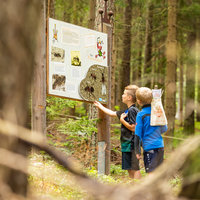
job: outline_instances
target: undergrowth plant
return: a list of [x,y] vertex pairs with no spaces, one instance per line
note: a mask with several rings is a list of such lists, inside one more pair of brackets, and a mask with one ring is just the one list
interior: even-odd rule
[[51,120],[58,116],[59,114],[63,114],[67,115],[70,114],[70,108],[74,108],[75,109],[75,113],[77,116],[81,116],[86,114],[86,111],[84,107],[82,102],[69,100],[67,99],[60,98],[56,97],[48,96],[46,100],[47,105],[46,110],[47,116],[47,120]]
[[58,131],[65,135],[65,141],[63,144],[64,147],[68,148],[75,157],[79,160],[86,166],[92,166],[92,165],[96,166],[97,158],[97,129],[96,122],[97,124],[97,119],[88,119],[88,117],[82,117],[78,120],[70,119],[65,122],[58,125]]

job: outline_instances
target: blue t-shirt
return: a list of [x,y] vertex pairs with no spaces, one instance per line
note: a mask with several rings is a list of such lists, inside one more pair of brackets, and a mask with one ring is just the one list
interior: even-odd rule
[[[167,126],[151,126],[150,123],[151,105],[149,104],[143,106],[141,111],[137,114],[136,120],[135,135],[139,136],[140,140],[141,142],[142,140],[142,144],[144,151],[147,151],[155,149],[164,147],[164,143],[161,134],[167,131]],[[144,117],[142,116],[147,115]]]

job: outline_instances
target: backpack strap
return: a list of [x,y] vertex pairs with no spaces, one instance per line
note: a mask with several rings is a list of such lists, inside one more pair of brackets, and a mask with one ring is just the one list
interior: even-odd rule
[[151,114],[144,114],[142,117],[142,122],[146,116],[151,116]]

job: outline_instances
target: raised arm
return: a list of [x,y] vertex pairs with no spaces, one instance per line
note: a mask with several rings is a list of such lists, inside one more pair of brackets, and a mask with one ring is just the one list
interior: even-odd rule
[[117,116],[115,111],[113,111],[105,107],[100,103],[96,101],[95,100],[94,105],[108,115],[112,117],[116,117]]

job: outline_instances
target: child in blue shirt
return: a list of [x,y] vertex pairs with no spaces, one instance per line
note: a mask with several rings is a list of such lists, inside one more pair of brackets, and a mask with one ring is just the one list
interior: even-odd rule
[[135,137],[135,150],[137,159],[140,159],[140,144],[142,141],[142,146],[144,151],[143,154],[145,169],[147,173],[151,172],[163,162],[164,152],[164,143],[161,134],[167,131],[167,126],[152,126],[150,125],[151,111],[152,92],[152,90],[146,87],[142,87],[137,90],[136,95],[137,100],[138,104],[142,106],[142,110],[138,113],[136,118]]

